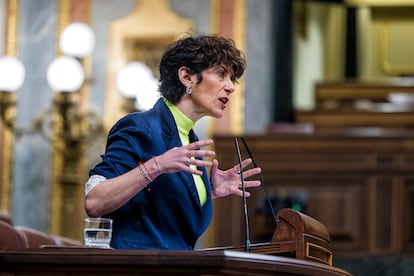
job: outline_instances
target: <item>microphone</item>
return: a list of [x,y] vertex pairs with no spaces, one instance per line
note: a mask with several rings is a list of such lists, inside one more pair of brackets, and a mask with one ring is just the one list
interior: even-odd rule
[[[272,214],[273,218],[277,227],[278,223],[279,225],[279,221],[277,217],[276,216],[275,211],[271,202],[270,199],[267,188],[264,181],[261,173],[259,174],[261,185],[262,187],[268,204]],[[245,137],[240,137],[247,152],[249,156],[252,160],[252,162],[255,168],[259,167],[258,166],[244,138]]]
[[240,149],[237,137],[235,137],[234,140],[236,148],[237,155],[240,168],[240,175],[242,191],[243,203],[244,212],[245,228],[245,250],[246,252],[250,252],[250,230],[248,216],[247,203],[247,199],[245,195],[246,191],[244,180],[243,171],[242,161]]

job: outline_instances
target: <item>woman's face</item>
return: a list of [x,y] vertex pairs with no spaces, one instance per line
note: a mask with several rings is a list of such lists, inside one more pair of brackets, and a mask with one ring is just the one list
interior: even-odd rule
[[223,66],[216,66],[218,67],[209,68],[202,71],[202,81],[197,84],[197,76],[192,74],[192,86],[193,92],[190,96],[194,105],[193,115],[197,116],[198,119],[204,116],[210,116],[218,118],[222,117],[224,109],[229,105],[230,95],[234,90],[234,84],[231,78],[231,72]]

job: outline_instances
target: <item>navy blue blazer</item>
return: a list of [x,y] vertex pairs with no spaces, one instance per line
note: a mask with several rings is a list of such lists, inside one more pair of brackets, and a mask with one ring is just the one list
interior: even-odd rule
[[[203,178],[207,191],[207,202],[201,206],[193,178],[191,174],[184,172],[180,172],[160,175],[143,190],[137,194],[122,207],[106,216],[113,219],[113,229],[111,247],[118,249],[159,249],[192,250],[197,240],[209,225],[212,215],[211,188],[206,169],[200,168],[203,172]],[[159,155],[174,147],[182,146],[174,119],[169,109],[162,99],[159,99],[152,109],[142,112],[129,114],[119,120],[112,128],[108,136],[105,153],[102,157],[102,161],[94,168],[90,170],[89,175],[98,174],[110,179],[134,169],[140,161],[145,162],[154,156]],[[190,136],[190,141],[199,140],[191,129]]]

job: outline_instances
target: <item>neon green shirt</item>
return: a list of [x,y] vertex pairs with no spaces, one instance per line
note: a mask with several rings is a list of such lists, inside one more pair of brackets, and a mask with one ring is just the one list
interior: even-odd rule
[[[183,113],[174,105],[170,103],[167,99],[163,98],[164,102],[166,103],[172,114],[177,125],[178,130],[180,139],[183,145],[187,145],[190,143],[189,138],[189,133],[192,128],[195,124],[195,123]],[[201,205],[205,204],[207,197],[207,193],[206,188],[201,176],[193,174],[193,178],[195,183]],[[192,169],[196,169],[196,165],[191,165]]]

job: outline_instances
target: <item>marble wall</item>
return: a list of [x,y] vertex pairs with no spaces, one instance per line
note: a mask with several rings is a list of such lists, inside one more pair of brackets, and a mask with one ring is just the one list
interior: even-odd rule
[[[56,1],[46,0],[31,1],[27,0],[21,0],[19,3],[18,32],[17,36],[19,57],[25,67],[26,77],[24,84],[17,93],[18,97],[16,127],[28,129],[33,121],[37,117],[50,106],[53,96],[53,91],[49,88],[46,78],[47,68],[56,55],[56,26],[57,21],[56,12],[57,8]],[[40,135],[28,133],[21,136],[16,136],[14,148],[12,193],[12,213],[15,224],[29,226],[43,231],[47,230],[49,189],[50,143]]]
[[245,132],[262,132],[272,120],[273,108],[273,97],[275,92],[272,86],[274,70],[273,55],[275,48],[272,37],[273,29],[272,23],[273,9],[272,1],[257,1],[251,0],[247,2],[247,6],[246,43],[246,55],[248,64],[245,76],[245,113],[244,128]]

